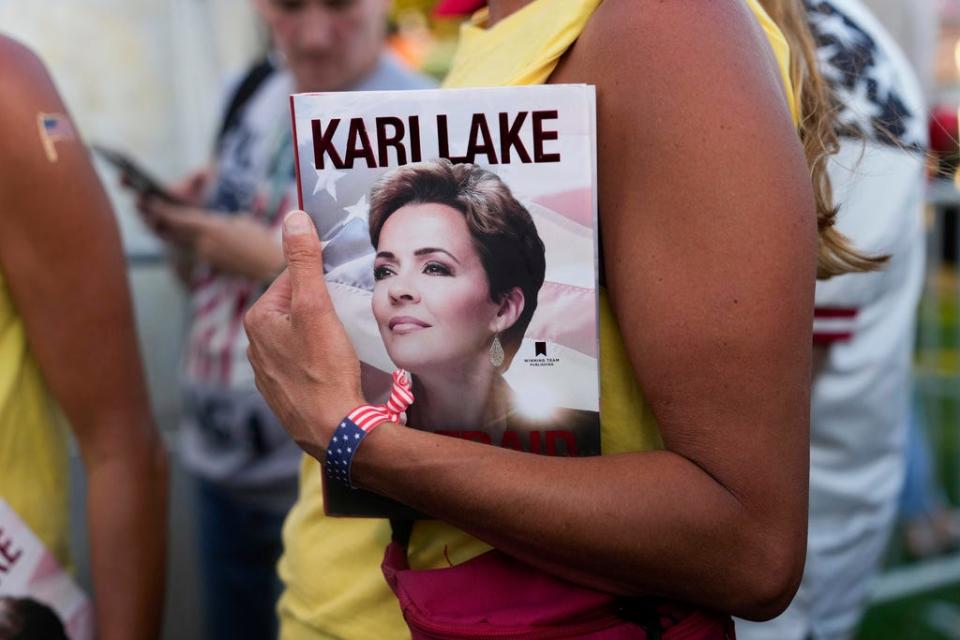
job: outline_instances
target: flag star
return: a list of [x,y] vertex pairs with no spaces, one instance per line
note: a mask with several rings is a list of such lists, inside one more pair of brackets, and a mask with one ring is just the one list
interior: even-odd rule
[[327,169],[316,169],[316,173],[317,181],[313,190],[313,195],[317,194],[321,191],[326,191],[330,196],[336,200],[337,196],[336,186],[336,182],[347,173],[331,168]]
[[352,206],[344,207],[348,214],[347,216],[341,224],[344,226],[348,224],[351,220],[356,219],[363,221],[366,221],[369,213],[369,204],[365,193],[358,202]]

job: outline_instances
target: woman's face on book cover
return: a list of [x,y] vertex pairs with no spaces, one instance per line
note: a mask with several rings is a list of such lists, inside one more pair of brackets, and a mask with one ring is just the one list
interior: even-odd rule
[[403,206],[388,217],[381,230],[374,267],[375,282],[372,308],[388,353],[395,364],[414,373],[473,365],[480,358],[486,358],[494,334],[501,330],[500,305],[490,300],[488,279],[462,213],[446,205],[431,203],[419,203]]

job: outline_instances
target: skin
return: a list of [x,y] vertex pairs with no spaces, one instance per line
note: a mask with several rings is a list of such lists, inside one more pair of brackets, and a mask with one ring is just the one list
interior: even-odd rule
[[[782,81],[764,35],[743,3],[704,3],[697,0],[604,0],[550,82],[591,82],[598,92],[599,203],[608,290],[633,371],[659,426],[665,450],[578,459],[535,456],[384,424],[368,437],[353,462],[353,483],[418,508],[560,577],[617,594],[668,597],[752,619],[772,618],[789,604],[803,571],[806,530],[811,325],[817,231],[809,172],[783,96]],[[257,384],[294,438],[318,460],[338,420],[361,401],[357,361],[325,293],[318,239],[302,213],[285,219],[286,271],[248,314],[246,323]],[[491,15],[498,20],[525,3],[491,1]]]
[[[382,50],[390,0],[255,0],[254,5],[259,16],[270,32],[271,40],[293,76],[297,91],[337,91],[354,85],[374,70]],[[202,263],[227,273],[244,276],[254,280],[271,280],[284,265],[284,258],[273,231],[265,223],[252,219],[248,212],[229,216],[201,207],[204,188],[214,174],[215,168],[197,170],[169,189],[189,202],[192,206],[173,205],[156,198],[140,198],[138,206],[150,228],[177,250],[176,271],[185,282],[195,264]]]
[[391,0],[254,0],[258,13],[268,28],[273,42],[296,79],[298,91],[335,91],[344,89],[360,81],[373,70],[376,65],[386,33],[387,15]]
[[423,426],[484,424],[488,393],[463,394],[463,389],[487,390],[492,388],[499,373],[490,365],[488,353],[494,335],[507,329],[515,323],[523,308],[523,293],[516,287],[498,303],[491,300],[488,279],[462,213],[446,205],[430,203],[405,205],[389,216],[381,230],[374,267],[375,283],[371,305],[387,350],[394,364],[414,374],[414,391],[421,399],[416,412]]
[[159,634],[165,573],[167,464],[165,454],[152,419],[142,373],[125,274],[126,268],[114,218],[83,144],[78,140],[57,142],[58,162],[48,161],[37,133],[37,112],[67,113],[41,62],[21,45],[0,37],[0,74],[14,87],[0,104],[0,131],[5,142],[0,165],[0,265],[33,352],[49,388],[68,418],[80,449],[87,480],[87,511],[98,636],[103,640],[156,638]]
[[270,227],[248,215],[227,215],[213,210],[175,205],[153,198],[141,198],[138,204],[145,221],[154,232],[176,250],[175,267],[182,280],[187,281],[196,263],[211,265],[221,271],[257,280],[268,280],[281,270],[284,264],[282,252],[275,239],[275,233]]

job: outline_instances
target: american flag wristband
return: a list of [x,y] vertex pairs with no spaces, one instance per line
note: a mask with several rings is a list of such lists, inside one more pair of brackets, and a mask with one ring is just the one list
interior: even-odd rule
[[363,439],[376,428],[386,422],[406,424],[406,410],[414,400],[411,382],[406,371],[399,369],[393,372],[393,384],[390,396],[385,405],[362,405],[356,408],[340,422],[328,445],[325,461],[326,472],[329,479],[342,483],[352,488],[351,471],[352,461]]

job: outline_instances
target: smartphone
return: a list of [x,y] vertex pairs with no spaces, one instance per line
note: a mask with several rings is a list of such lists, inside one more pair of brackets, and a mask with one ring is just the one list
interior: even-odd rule
[[98,155],[119,170],[125,177],[130,188],[141,194],[159,198],[172,204],[181,205],[189,205],[186,201],[172,194],[157,180],[127,155],[119,151],[107,148],[93,143],[90,148]]

